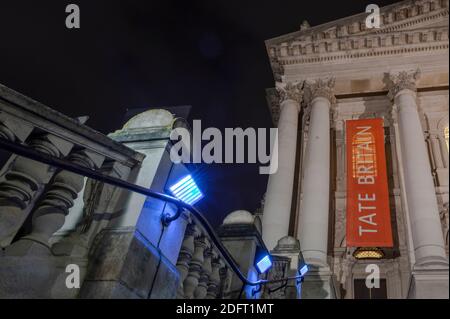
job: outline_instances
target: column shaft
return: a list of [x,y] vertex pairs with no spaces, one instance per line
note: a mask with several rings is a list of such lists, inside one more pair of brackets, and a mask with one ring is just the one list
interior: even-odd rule
[[302,191],[303,195],[298,228],[298,234],[302,251],[306,261],[310,263],[318,263],[323,265],[327,264],[328,221],[329,213],[330,151],[330,101],[324,97],[316,97],[311,104],[311,109],[308,139],[306,147],[303,171]]
[[445,260],[446,257],[437,202],[430,164],[425,143],[423,132],[417,108],[415,92],[409,89],[405,89],[398,92],[395,97],[395,102],[399,109],[398,117],[399,125],[399,132],[402,154],[402,161],[405,178],[405,186],[408,205],[414,246],[416,259],[416,264],[422,264],[428,261],[439,260]]
[[289,99],[280,104],[281,112],[278,125],[278,171],[270,176],[267,189],[262,222],[264,242],[269,249],[273,249],[281,238],[288,235],[292,201],[297,141],[298,120],[299,106],[299,102]]

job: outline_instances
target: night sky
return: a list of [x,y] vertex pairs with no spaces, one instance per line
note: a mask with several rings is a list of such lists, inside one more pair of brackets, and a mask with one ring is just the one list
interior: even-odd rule
[[[202,127],[270,127],[272,124],[265,97],[265,88],[275,86],[264,44],[265,40],[298,30],[301,23],[305,19],[313,26],[365,11],[366,4],[373,3],[383,6],[397,1],[354,0],[350,1],[284,1],[280,0],[176,1],[120,1],[74,0],[70,1],[0,0],[0,83],[43,103],[69,116],[90,115],[87,125],[105,134],[120,128],[127,109],[184,105],[192,105],[191,119],[202,119]],[[258,164],[250,165],[201,165],[196,173],[200,178],[199,183],[207,196],[200,206],[213,224],[220,223],[226,214],[237,209],[256,210],[266,189],[267,176],[258,174]],[[79,4],[81,12],[81,29],[67,29],[65,7],[71,3]]]

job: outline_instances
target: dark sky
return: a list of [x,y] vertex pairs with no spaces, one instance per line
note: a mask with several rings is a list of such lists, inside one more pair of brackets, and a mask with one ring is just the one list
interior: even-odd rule
[[[201,119],[203,127],[268,127],[272,125],[265,97],[265,88],[273,86],[274,82],[263,42],[270,38],[296,31],[305,18],[312,26],[365,11],[366,4],[373,3],[383,6],[397,1],[355,0],[351,1],[219,0],[152,1],[74,0],[70,1],[0,0],[0,83],[12,88],[72,117],[90,115],[87,125],[106,134],[120,128],[127,108],[192,105],[192,119]],[[258,165],[201,166],[200,183],[208,198],[201,206],[214,224],[222,220],[226,213],[236,209],[255,210],[266,188],[267,176],[258,174]],[[70,3],[79,4],[81,11],[81,30],[70,30],[65,27],[65,7]]]

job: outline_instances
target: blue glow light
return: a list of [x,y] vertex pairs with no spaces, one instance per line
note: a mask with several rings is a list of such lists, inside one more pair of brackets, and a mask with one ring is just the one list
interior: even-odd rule
[[300,270],[300,275],[303,276],[307,273],[309,269],[308,270],[308,265],[304,265]]
[[187,175],[169,188],[171,192],[175,197],[188,204],[193,205],[204,197],[204,196],[193,179],[191,175]]
[[266,255],[256,263],[256,267],[257,267],[259,273],[264,273],[269,269],[272,267],[272,262],[269,255]]

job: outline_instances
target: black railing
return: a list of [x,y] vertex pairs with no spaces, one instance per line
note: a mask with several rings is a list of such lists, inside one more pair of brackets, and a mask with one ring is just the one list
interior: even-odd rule
[[185,209],[194,215],[204,229],[208,234],[216,247],[229,266],[238,277],[242,281],[243,285],[256,286],[272,283],[283,282],[294,280],[300,280],[304,277],[300,275],[273,280],[265,280],[251,281],[246,278],[242,273],[231,255],[223,245],[213,229],[202,213],[192,206],[174,197],[145,188],[98,172],[75,164],[63,159],[58,158],[45,154],[23,145],[0,138],[0,147],[10,152],[24,157],[87,177],[96,180],[134,192],[169,202],[176,205],[179,208],[175,216],[162,215],[161,222],[167,224],[177,219],[181,214],[182,209]]

